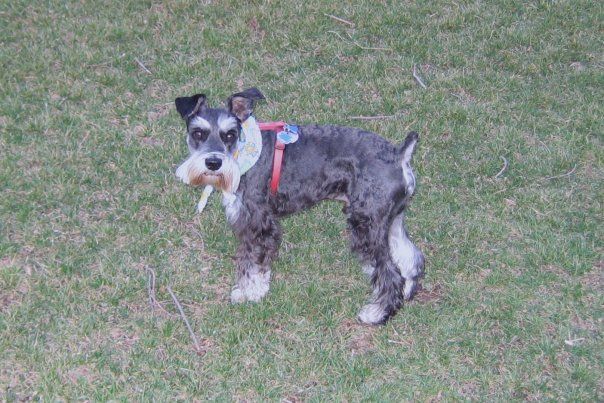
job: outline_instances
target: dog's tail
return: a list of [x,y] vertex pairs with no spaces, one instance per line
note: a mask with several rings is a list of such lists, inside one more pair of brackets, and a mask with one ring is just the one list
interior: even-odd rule
[[416,184],[415,176],[411,166],[412,157],[419,139],[419,134],[413,131],[408,133],[407,137],[399,148],[399,154],[402,158],[401,165],[403,172],[403,176],[405,184],[406,196],[409,197],[414,193]]

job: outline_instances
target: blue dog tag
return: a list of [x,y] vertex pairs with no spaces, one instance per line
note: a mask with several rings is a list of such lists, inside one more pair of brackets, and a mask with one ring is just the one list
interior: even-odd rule
[[299,136],[298,131],[298,126],[286,124],[283,131],[277,133],[277,139],[283,143],[284,144],[289,144],[294,143],[298,140]]

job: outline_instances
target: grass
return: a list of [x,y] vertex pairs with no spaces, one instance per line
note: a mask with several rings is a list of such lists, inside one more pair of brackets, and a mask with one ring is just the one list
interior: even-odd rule
[[[603,100],[602,5],[594,1],[402,2],[310,2],[102,2],[17,1],[0,4],[0,192],[0,395],[3,400],[169,400],[454,400],[600,400],[604,399],[603,340]],[[368,284],[347,248],[344,219],[336,203],[327,203],[284,222],[285,240],[269,296],[259,305],[231,306],[227,301],[232,281],[234,242],[216,197],[201,217],[193,215],[199,191],[177,183],[172,172],[186,154],[183,127],[171,104],[175,97],[204,90],[214,104],[246,86],[259,86],[269,100],[258,108],[260,118],[356,125],[401,142],[407,130],[417,130],[423,138],[414,162],[420,185],[407,217],[410,233],[427,256],[424,291],[385,327],[367,328],[353,319],[369,294]],[[166,290],[169,284],[178,296],[207,352],[198,357]],[[171,315],[149,309],[146,266],[157,271],[157,295]],[[360,115],[397,115],[392,119],[357,121],[348,118]],[[410,75],[415,63],[428,88],[423,90]],[[510,164],[498,178],[503,156]],[[325,14],[339,16],[355,25],[339,22]],[[135,57],[152,72],[144,72]]]

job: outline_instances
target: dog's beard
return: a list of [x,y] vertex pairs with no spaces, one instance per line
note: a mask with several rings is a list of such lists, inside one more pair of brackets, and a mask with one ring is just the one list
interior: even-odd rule
[[179,166],[175,175],[185,183],[193,186],[210,185],[217,189],[227,193],[233,193],[238,189],[240,178],[240,172],[238,164],[232,157],[221,155],[222,159],[222,165],[219,170],[213,171],[209,170],[205,164],[206,158],[210,157],[210,154],[193,154]]

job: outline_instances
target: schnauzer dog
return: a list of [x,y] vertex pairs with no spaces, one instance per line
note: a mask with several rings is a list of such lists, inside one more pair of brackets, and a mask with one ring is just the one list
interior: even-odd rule
[[259,301],[268,293],[272,262],[276,258],[282,237],[280,218],[308,208],[323,200],[337,200],[344,203],[352,251],[358,255],[365,273],[370,277],[373,290],[371,301],[360,310],[358,317],[362,323],[375,325],[384,323],[395,314],[404,301],[413,298],[424,267],[424,256],[408,237],[404,222],[404,213],[417,184],[410,164],[419,135],[411,131],[401,145],[394,145],[377,134],[353,128],[319,125],[302,125],[298,127],[299,139],[285,148],[278,191],[269,191],[273,169],[277,132],[262,131],[261,150],[257,161],[244,175],[240,173],[237,158],[237,144],[242,134],[242,125],[253,113],[256,101],[265,98],[258,89],[252,88],[228,97],[225,108],[209,108],[204,94],[177,98],[174,104],[187,125],[187,140],[190,156],[177,170],[176,175],[188,185],[211,185],[223,191],[223,203],[228,221],[240,243],[236,253],[236,283],[231,292],[231,302]]

